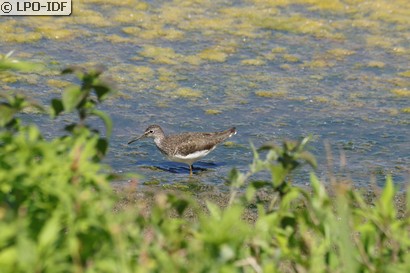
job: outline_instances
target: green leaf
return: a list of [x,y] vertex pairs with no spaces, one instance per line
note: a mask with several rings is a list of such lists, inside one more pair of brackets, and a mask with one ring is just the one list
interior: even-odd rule
[[234,258],[235,256],[235,252],[231,246],[227,244],[224,244],[220,246],[219,261],[226,262]]
[[283,165],[272,165],[271,168],[271,172],[272,180],[274,187],[279,187],[285,180],[288,173],[282,166]]
[[220,208],[215,204],[209,201],[206,201],[206,205],[209,211],[211,216],[216,219],[220,220],[222,217],[222,213]]
[[83,68],[79,66],[71,66],[62,70],[61,74],[70,74],[74,73],[79,79],[83,79],[85,73]]
[[314,196],[318,197],[316,199],[322,203],[323,202],[329,199],[325,188],[318,178],[314,173],[310,173],[310,181],[313,191]]
[[62,101],[59,99],[52,99],[51,104],[51,115],[53,118],[57,117],[60,113],[64,111],[64,107]]
[[111,136],[112,132],[112,128],[113,126],[112,121],[109,115],[102,111],[94,109],[91,113],[93,115],[100,117],[103,121],[105,125],[106,129],[106,134],[108,139]]
[[2,269],[2,270],[6,270],[3,272],[10,272],[14,271],[10,268],[16,269],[12,266],[16,264],[17,264],[21,257],[19,257],[16,245],[12,245],[8,247],[6,246],[2,247],[2,249],[0,252],[0,265]]
[[351,216],[352,214],[350,205],[348,200],[345,195],[339,193],[336,198],[336,206],[338,214],[338,219],[337,223],[333,221],[325,221],[325,219],[319,219],[323,222],[330,224],[337,235],[333,239],[335,244],[337,245],[340,252],[340,256],[342,268],[342,272],[358,272],[359,265],[356,258],[358,254],[356,248],[352,239],[352,234],[355,234],[350,227],[352,221]]
[[239,172],[236,168],[232,168],[234,169],[231,169],[228,175],[228,183],[231,184],[235,184],[235,183],[237,180],[239,176]]
[[19,61],[12,59],[6,58],[2,58],[4,59],[0,59],[0,71],[5,70],[16,70],[25,72],[38,71],[44,68],[43,67],[42,65],[28,62]]
[[39,248],[44,250],[52,244],[54,243],[57,238],[59,230],[60,230],[60,217],[58,212],[55,212],[51,218],[46,223],[40,233],[38,242],[39,244]]
[[100,85],[94,85],[93,87],[95,91],[97,97],[100,102],[106,98],[107,96],[112,90],[108,85],[102,84],[98,84]]
[[302,159],[307,163],[313,168],[316,169],[317,167],[317,163],[315,158],[314,155],[309,152],[305,151],[301,153],[300,153],[298,157],[301,159]]
[[0,114],[1,112],[0,119],[0,126],[3,127],[9,123],[14,117],[15,112],[16,113],[15,109],[11,108],[8,104],[4,103],[3,103],[1,104],[0,105]]
[[64,127],[64,131],[65,130],[68,132],[73,132],[74,130],[77,126],[77,125],[76,123],[72,123]]
[[379,204],[380,213],[385,217],[392,219],[395,217],[395,213],[394,200],[395,190],[393,182],[391,176],[387,176],[385,185],[382,193],[379,200]]
[[106,153],[108,149],[109,144],[107,139],[103,138],[99,138],[97,142],[96,149],[97,147],[97,149],[101,154],[102,155],[106,155]]
[[76,86],[71,86],[65,89],[62,97],[62,101],[64,108],[65,112],[70,112],[74,110],[80,103],[82,101],[86,94],[80,87]]
[[297,222],[294,216],[293,215],[291,216],[284,216],[281,220],[280,224],[282,228],[282,229],[286,229],[287,227],[291,227],[292,229],[296,228]]
[[176,196],[172,194],[168,194],[167,196],[169,201],[170,201],[172,208],[174,208],[177,212],[179,216],[181,216],[189,205],[189,202],[186,200]]
[[255,187],[251,186],[249,186],[246,188],[245,197],[248,202],[252,200],[254,198],[256,191]]
[[267,169],[268,164],[267,166],[266,162],[258,158],[254,158],[254,159],[251,165],[250,164],[250,168],[252,172],[252,173],[256,173],[261,171]]

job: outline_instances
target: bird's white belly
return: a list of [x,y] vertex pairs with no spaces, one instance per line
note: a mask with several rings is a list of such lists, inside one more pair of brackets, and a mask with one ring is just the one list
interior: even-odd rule
[[201,151],[197,151],[193,153],[189,154],[185,156],[177,154],[172,156],[168,156],[168,158],[172,161],[186,163],[190,165],[191,165],[196,161],[204,157],[212,151],[213,150],[203,150]]

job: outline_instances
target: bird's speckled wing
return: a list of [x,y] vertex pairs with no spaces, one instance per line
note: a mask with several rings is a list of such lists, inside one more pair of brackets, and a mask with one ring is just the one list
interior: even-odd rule
[[210,133],[188,133],[179,135],[171,136],[166,140],[168,140],[166,145],[169,146],[175,147],[174,153],[179,155],[186,156],[196,151],[201,151],[212,150],[217,145],[229,137],[236,132],[234,128],[222,132]]

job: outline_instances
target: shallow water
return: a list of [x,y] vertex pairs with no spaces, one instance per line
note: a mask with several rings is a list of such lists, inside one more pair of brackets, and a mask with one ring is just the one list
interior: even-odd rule
[[[107,161],[117,173],[136,172],[144,175],[146,183],[172,184],[187,181],[188,168],[183,164],[168,162],[156,149],[152,140],[143,140],[130,146],[126,144],[131,137],[142,133],[149,124],[162,125],[166,133],[177,133],[187,131],[219,131],[236,125],[238,134],[229,139],[229,145],[222,145],[197,164],[195,179],[203,183],[223,188],[228,172],[234,167],[246,171],[252,160],[251,142],[257,147],[268,140],[297,139],[302,136],[313,134],[312,151],[317,157],[320,167],[317,172],[320,177],[327,181],[329,169],[341,179],[352,179],[357,185],[367,186],[372,180],[382,185],[386,175],[391,174],[398,185],[403,186],[410,180],[410,45],[410,5],[408,1],[355,1],[236,1],[232,7],[229,1],[95,1],[74,2],[73,17],[0,17],[0,53],[6,53],[13,49],[16,57],[45,63],[47,69],[42,72],[22,75],[23,80],[17,82],[12,74],[0,77],[3,90],[17,89],[44,103],[59,95],[64,86],[75,80],[69,76],[59,76],[58,71],[70,64],[104,64],[108,69],[105,74],[116,85],[117,93],[103,108],[112,115],[115,126]],[[62,134],[63,123],[72,117],[65,117],[49,123],[40,115],[29,115],[27,121],[40,122],[48,137]],[[296,174],[295,183],[307,184],[306,169]],[[330,143],[332,156],[326,151],[324,143]],[[260,178],[267,178],[269,174],[261,174]]]

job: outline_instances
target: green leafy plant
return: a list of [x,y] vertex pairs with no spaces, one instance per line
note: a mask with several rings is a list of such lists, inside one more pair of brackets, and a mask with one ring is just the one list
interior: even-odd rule
[[[5,92],[1,92],[0,95],[1,102],[0,100],[0,128],[5,128],[9,129],[19,127],[19,120],[14,116],[26,108],[32,107],[37,109],[42,112],[44,111],[43,107],[37,103],[33,101],[28,99],[20,94],[16,94],[12,95]],[[13,51],[12,51],[5,55],[0,55],[0,73],[5,73],[12,70],[21,71],[29,71],[41,69],[41,65],[28,62],[19,61],[19,60],[12,58]]]
[[74,134],[80,133],[84,130],[90,130],[94,131],[99,135],[97,131],[86,124],[86,119],[92,116],[97,116],[103,121],[106,127],[105,137],[99,137],[96,147],[99,152],[98,157],[100,158],[107,153],[108,145],[108,139],[111,135],[112,131],[112,122],[109,116],[102,111],[97,109],[98,105],[107,98],[108,95],[113,92],[109,84],[100,79],[103,69],[102,67],[97,67],[92,69],[86,70],[80,67],[70,67],[62,71],[63,74],[75,74],[81,82],[81,86],[74,85],[67,87],[64,91],[61,99],[52,99],[51,104],[51,116],[56,117],[62,113],[68,113],[76,111],[79,117],[79,121],[66,126],[65,129]]
[[19,119],[14,116],[17,114],[26,108],[32,107],[33,108],[37,108],[39,111],[44,112],[44,108],[38,104],[29,100],[23,96],[18,94],[14,95],[0,94],[0,99],[3,99],[0,103],[0,110],[1,114],[0,119],[0,127],[11,129],[12,128],[17,128],[19,125]]
[[[97,101],[101,101],[112,90],[107,86],[102,84],[98,78],[100,74],[92,71],[78,73],[82,78],[81,86],[74,86],[67,90],[81,90],[81,99],[72,104],[71,91],[66,90],[63,96],[62,110],[69,112],[75,110],[79,113],[80,121],[72,126],[72,135],[56,138],[49,141],[44,139],[36,125],[25,125],[16,114],[23,108],[32,104],[21,95],[2,96],[2,109],[8,109],[2,119],[0,135],[0,267],[2,272],[128,272],[133,262],[130,257],[122,258],[126,237],[121,235],[122,230],[129,227],[120,225],[124,218],[115,216],[111,213],[115,199],[108,183],[109,175],[102,172],[104,166],[98,163],[104,154],[101,148],[101,136],[85,124],[86,119],[91,115],[102,117],[106,122],[108,133],[111,129],[111,121],[107,122],[108,116],[99,113],[96,107],[97,103],[91,96],[91,89],[97,93]],[[53,100],[52,106],[55,112],[59,100]]]
[[12,57],[14,51],[10,51],[10,52],[4,55],[0,54],[0,72],[4,72],[12,70],[21,71],[32,72],[30,71],[38,70],[42,69],[42,65],[29,62],[23,61],[13,58]]
[[253,259],[262,271],[275,272],[268,264],[272,261],[287,272],[406,272],[410,267],[409,253],[410,247],[410,218],[398,219],[394,201],[395,191],[391,178],[387,178],[386,185],[374,207],[364,202],[362,195],[348,184],[336,185],[334,196],[330,196],[322,183],[312,174],[310,178],[311,191],[292,186],[287,178],[295,168],[305,163],[315,167],[316,162],[313,156],[304,150],[309,138],[305,138],[299,142],[284,142],[282,147],[270,143],[261,147],[260,151],[268,151],[265,159],[261,160],[259,154],[255,151],[254,161],[248,173],[242,174],[235,171],[233,177],[231,195],[236,197],[239,185],[243,185],[249,177],[260,171],[271,171],[272,181],[249,182],[243,199],[235,199],[246,206],[253,200],[258,190],[262,188],[269,188],[273,194],[268,206],[257,201],[258,218],[255,224],[255,233],[250,244],[254,255]]

